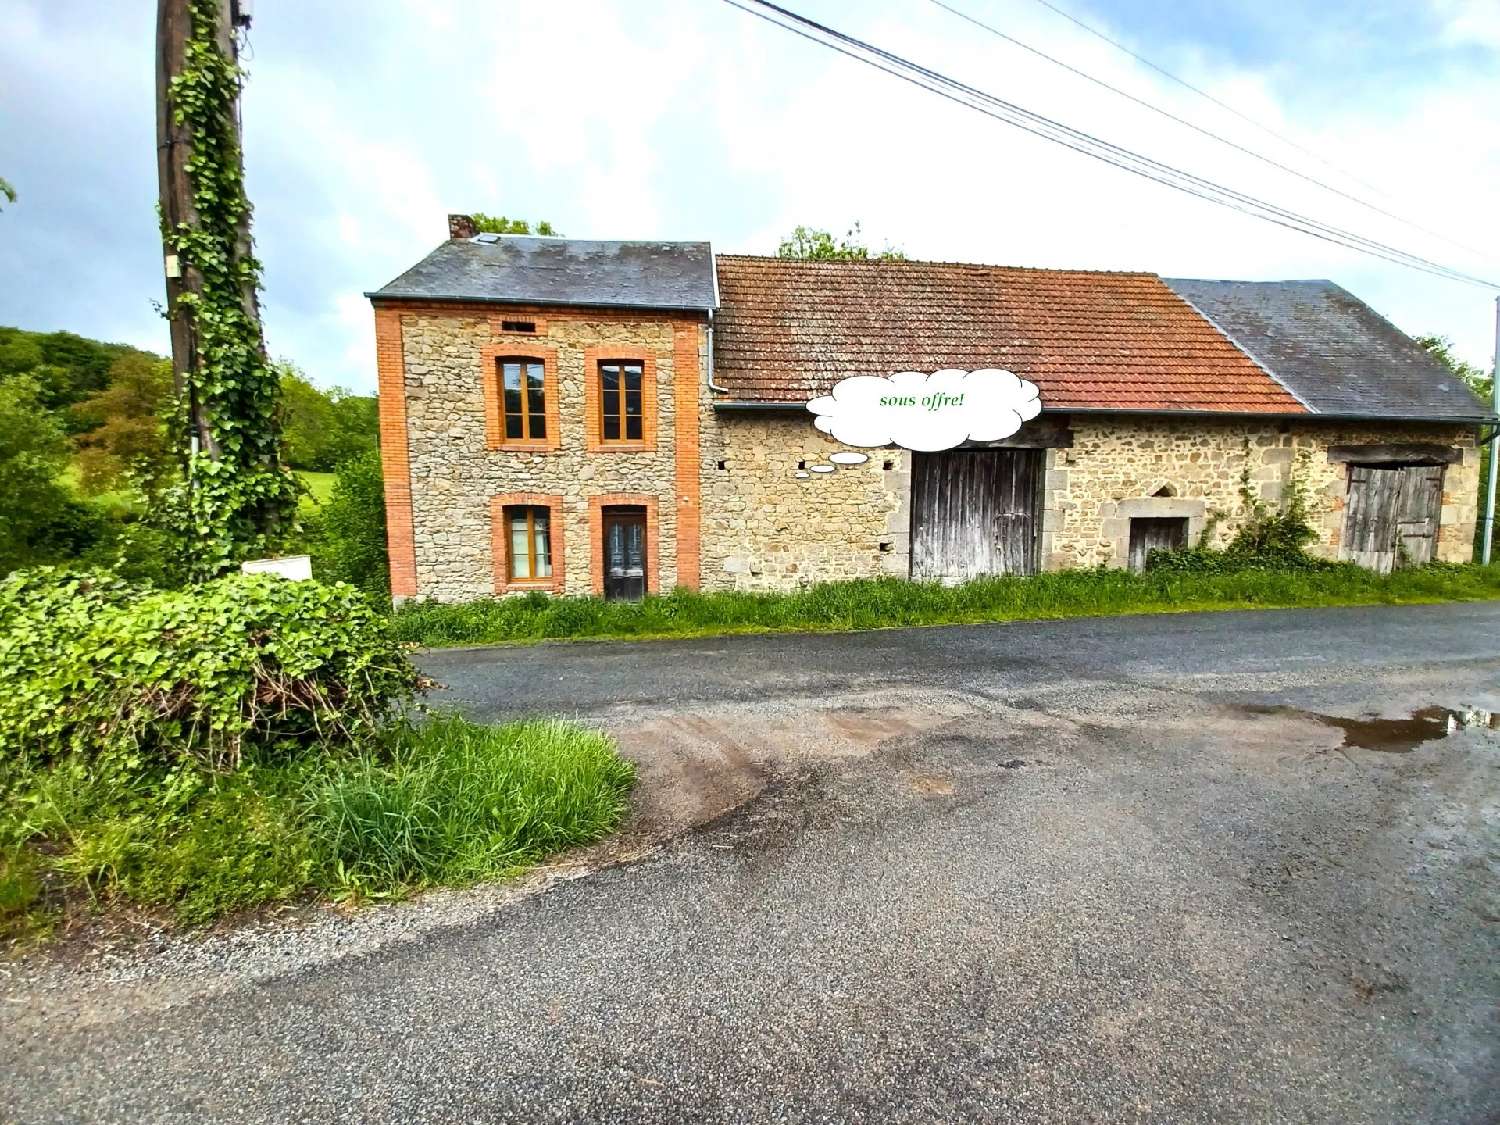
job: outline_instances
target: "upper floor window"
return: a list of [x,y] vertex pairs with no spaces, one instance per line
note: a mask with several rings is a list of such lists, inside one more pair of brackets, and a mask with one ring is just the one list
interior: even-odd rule
[[638,361],[609,360],[599,362],[601,425],[600,432],[602,443],[643,441],[643,364]]
[[505,441],[539,441],[547,439],[544,363],[540,358],[508,357],[497,360],[500,371],[503,404],[503,433]]

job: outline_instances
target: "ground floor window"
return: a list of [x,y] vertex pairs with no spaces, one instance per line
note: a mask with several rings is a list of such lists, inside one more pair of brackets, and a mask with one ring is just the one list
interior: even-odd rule
[[513,506],[503,509],[508,533],[508,550],[507,573],[510,581],[519,583],[531,581],[544,582],[552,578],[550,512],[547,507],[533,506]]

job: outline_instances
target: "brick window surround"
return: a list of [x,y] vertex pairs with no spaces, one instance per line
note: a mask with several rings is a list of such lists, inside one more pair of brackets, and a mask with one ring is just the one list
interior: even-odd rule
[[[500,595],[510,592],[538,590],[560,594],[565,588],[565,541],[562,495],[523,492],[500,494],[491,498],[492,564],[495,594]],[[509,530],[505,516],[506,509],[514,507],[538,507],[548,509],[549,539],[552,573],[549,578],[537,580],[531,579],[512,582],[509,576]]]
[[605,507],[631,506],[644,508],[646,517],[646,558],[645,591],[649,594],[660,593],[658,498],[653,495],[637,493],[611,493],[589,497],[589,516],[591,547],[591,589],[596,596],[602,596],[604,591],[604,562],[603,511]]
[[[655,452],[659,409],[655,357],[649,354],[633,353],[626,349],[603,347],[584,348],[585,427],[586,449],[590,452]],[[600,383],[600,363],[610,361],[639,363],[642,368],[642,437],[638,440],[603,441],[602,433],[602,389]]]
[[[483,388],[486,445],[490,450],[552,452],[560,448],[560,416],[558,398],[557,352],[555,348],[538,346],[535,337],[512,333],[481,348],[480,376]],[[501,359],[539,360],[543,365],[544,413],[547,435],[541,439],[505,438],[501,369],[499,363]]]

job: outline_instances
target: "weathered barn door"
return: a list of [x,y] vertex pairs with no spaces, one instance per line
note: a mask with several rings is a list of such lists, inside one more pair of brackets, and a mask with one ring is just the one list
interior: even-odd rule
[[1036,572],[1038,509],[1044,450],[996,449],[914,453],[912,478],[911,573],[914,578],[959,581],[988,574],[1028,574]]
[[1430,562],[1434,558],[1441,508],[1443,465],[1350,465],[1344,533],[1340,556],[1385,574],[1395,566]]

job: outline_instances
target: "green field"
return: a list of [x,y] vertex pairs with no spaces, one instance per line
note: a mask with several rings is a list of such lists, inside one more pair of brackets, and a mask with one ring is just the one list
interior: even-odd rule
[[297,475],[308,487],[309,495],[303,498],[302,505],[304,509],[319,507],[326,504],[330,498],[335,477],[335,473],[296,470]]

